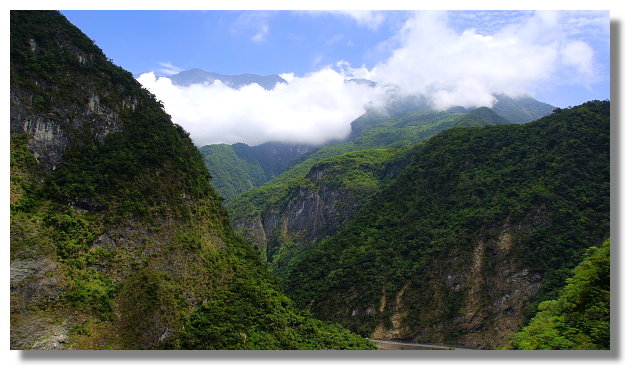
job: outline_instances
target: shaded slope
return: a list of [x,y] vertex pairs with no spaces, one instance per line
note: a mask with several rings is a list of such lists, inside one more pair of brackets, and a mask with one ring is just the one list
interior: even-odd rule
[[496,113],[514,123],[525,123],[536,120],[544,116],[551,114],[556,107],[536,100],[530,97],[526,97],[512,98],[508,96],[498,94],[500,95],[495,95],[497,102],[492,108]]

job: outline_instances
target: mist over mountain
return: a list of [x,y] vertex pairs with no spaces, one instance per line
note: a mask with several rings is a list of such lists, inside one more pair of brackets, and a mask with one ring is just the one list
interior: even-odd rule
[[[376,128],[383,128],[375,130],[373,145],[386,144],[402,144],[415,140],[420,140],[453,126],[469,126],[491,124],[526,123],[551,113],[555,107],[528,97],[516,99],[503,95],[497,95],[497,104],[490,109],[486,107],[474,108],[455,107],[445,111],[434,111],[426,99],[420,96],[396,97],[382,107],[369,107],[366,112],[351,123],[349,136],[342,140],[332,141],[328,143],[346,149],[346,144],[358,141],[362,132]],[[228,201],[250,189],[257,188],[280,174],[290,167],[303,162],[308,153],[325,144],[316,146],[299,143],[266,142],[257,146],[250,146],[243,143],[206,145],[200,148],[209,171],[213,175],[212,184]],[[445,124],[425,130],[418,134],[408,130],[443,118],[450,119]],[[456,121],[454,114],[468,114]],[[386,127],[393,133],[388,134]],[[367,81],[362,84],[374,84]]]
[[[243,143],[254,146],[267,142],[316,145],[345,139],[350,131],[349,124],[371,107],[382,108],[394,101],[406,98],[422,98],[430,109],[442,111],[458,107],[469,109],[507,105],[505,97],[521,100],[531,98],[555,85],[590,85],[598,80],[599,70],[595,52],[586,40],[581,40],[579,32],[559,12],[536,12],[524,17],[514,18],[504,27],[490,30],[460,29],[453,27],[450,16],[443,12],[413,12],[384,45],[386,57],[370,65],[355,65],[345,60],[334,61],[329,64],[314,66],[302,72],[282,72],[277,76],[257,76],[251,75],[227,76],[194,70],[188,70],[167,78],[157,77],[152,71],[141,75],[138,80],[163,102],[168,113],[189,132],[197,145]],[[512,122],[521,123],[537,119],[531,112],[517,118],[500,113]],[[200,81],[212,82],[205,85],[191,85]],[[591,17],[583,22],[600,23]],[[542,116],[551,112],[540,110]]]

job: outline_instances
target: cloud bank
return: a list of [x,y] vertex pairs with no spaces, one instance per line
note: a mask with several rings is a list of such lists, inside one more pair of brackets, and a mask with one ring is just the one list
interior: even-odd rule
[[[587,42],[579,37],[588,26],[609,28],[608,13],[576,13],[572,15],[559,12],[537,12],[511,18],[512,22],[501,22],[500,18],[488,23],[497,27],[463,28],[452,27],[447,12],[417,12],[408,19],[388,44],[395,46],[388,58],[371,68],[353,68],[345,61],[299,77],[291,73],[282,75],[288,82],[268,91],[255,84],[234,90],[220,83],[184,87],[176,86],[167,78],[159,78],[153,73],[142,74],[138,80],[163,102],[168,113],[189,132],[197,145],[243,142],[252,145],[273,141],[314,144],[345,138],[350,133],[350,122],[362,114],[370,101],[379,106],[395,88],[403,95],[424,95],[439,111],[454,106],[492,106],[496,100],[493,94],[506,94],[510,96],[531,95],[540,87],[562,84],[589,85],[598,79],[595,52]],[[362,13],[347,14],[366,25],[378,25],[385,19],[378,13]],[[363,78],[376,81],[374,88],[362,83],[350,82],[349,78]]]
[[266,90],[255,83],[235,90],[218,81],[211,84],[196,84],[186,87],[174,85],[169,78],[158,77],[153,73],[142,74],[137,80],[161,100],[174,121],[184,127],[198,146],[216,143],[229,143],[243,142],[253,146],[269,141],[310,144],[316,145],[345,138],[350,131],[350,122],[364,113],[366,103],[381,100],[382,91],[362,83],[349,82],[344,79],[344,73],[327,68],[302,77],[291,74],[282,74],[288,84],[277,84],[273,90]]

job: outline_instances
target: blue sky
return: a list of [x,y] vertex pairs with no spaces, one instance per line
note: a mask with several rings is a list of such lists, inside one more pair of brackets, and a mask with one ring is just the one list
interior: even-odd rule
[[345,15],[305,12],[263,11],[61,11],[67,18],[98,43],[104,52],[118,64],[135,73],[162,69],[161,63],[170,63],[183,69],[196,68],[226,74],[254,73],[259,74],[275,74],[287,72],[303,74],[314,70],[317,66],[344,60],[354,65],[373,64],[383,57],[380,45],[394,34],[407,15],[401,12],[387,12],[386,21],[375,27],[364,25]]
[[[350,129],[350,122],[363,113],[369,103],[381,107],[396,91],[404,95],[424,95],[439,110],[458,105],[467,107],[490,106],[496,102],[493,94],[502,93],[513,96],[529,94],[539,100],[561,107],[577,105],[592,99],[609,99],[610,93],[609,12],[576,11],[450,11],[446,12],[398,11],[61,11],[65,16],[91,38],[117,64],[140,77],[139,81],[163,102],[168,113],[189,132],[197,145],[242,142],[254,145],[269,141],[278,141],[317,144],[346,137]],[[225,74],[281,74],[290,83],[268,91],[255,87],[232,89],[219,84],[183,88],[162,77],[192,68]],[[377,88],[344,83],[349,78],[367,78],[379,83]]]
[[[181,69],[199,68],[224,74],[254,73],[259,74],[275,74],[292,72],[299,75],[314,71],[323,66],[343,60],[355,68],[364,65],[371,67],[389,56],[394,43],[393,39],[410,15],[410,12],[390,11],[376,13],[376,20],[358,20],[343,13],[268,11],[61,11],[67,18],[93,39],[115,63],[136,74],[152,71],[162,75],[171,71],[168,64]],[[605,99],[609,97],[609,63],[608,18],[604,29],[593,24],[581,22],[575,37],[591,46],[595,52],[597,76],[593,82],[562,82],[534,92],[537,98],[559,106],[575,105],[590,99]],[[449,24],[458,31],[473,28],[485,35],[498,31],[501,27],[530,16],[533,12],[452,11]],[[581,15],[567,16],[567,23]]]

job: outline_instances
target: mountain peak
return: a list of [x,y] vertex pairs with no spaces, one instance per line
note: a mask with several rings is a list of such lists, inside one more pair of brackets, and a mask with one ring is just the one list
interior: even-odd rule
[[514,123],[526,123],[540,118],[553,112],[556,107],[546,103],[541,102],[529,96],[511,97],[504,94],[494,94],[497,101],[495,105],[492,108],[495,112]]

